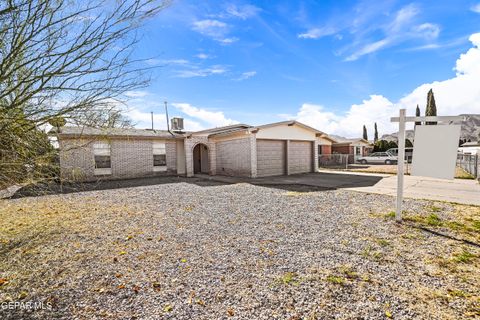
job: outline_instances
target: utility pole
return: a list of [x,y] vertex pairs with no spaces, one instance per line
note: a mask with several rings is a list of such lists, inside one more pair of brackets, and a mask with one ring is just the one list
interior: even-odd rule
[[154,121],[153,112],[151,112],[151,129],[153,132],[154,128]]

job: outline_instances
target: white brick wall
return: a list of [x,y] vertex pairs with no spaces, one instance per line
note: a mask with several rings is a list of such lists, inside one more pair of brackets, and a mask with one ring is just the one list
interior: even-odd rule
[[[129,178],[170,174],[176,174],[176,140],[140,139],[136,138],[134,139],[119,139],[101,140],[110,142],[112,174],[104,176],[98,176],[94,175],[94,171],[95,165],[93,153],[93,140],[81,139],[62,139],[60,142],[60,156],[61,174],[62,178],[71,180],[90,181],[100,179],[110,179]],[[163,142],[166,144],[166,150],[167,172],[153,172],[153,142]]]
[[251,145],[252,139],[249,137],[223,141],[216,143],[216,160],[217,174],[231,176],[239,176],[252,177],[252,151]]

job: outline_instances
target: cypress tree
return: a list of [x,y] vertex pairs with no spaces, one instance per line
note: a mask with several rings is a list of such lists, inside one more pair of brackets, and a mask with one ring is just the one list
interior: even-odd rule
[[[436,116],[437,114],[436,105],[434,96],[433,91],[434,90],[430,89],[427,96],[427,104],[425,114],[425,116]],[[435,125],[438,123],[436,122],[427,122],[424,124],[429,125]]]
[[368,139],[367,130],[365,125],[363,125],[363,139],[367,140],[368,142]]
[[[416,112],[416,116],[419,117],[421,116],[419,105],[417,103]],[[416,125],[420,125],[423,123],[419,122],[415,122],[415,127]]]
[[378,135],[377,124],[375,121],[374,126],[374,143],[378,141]]

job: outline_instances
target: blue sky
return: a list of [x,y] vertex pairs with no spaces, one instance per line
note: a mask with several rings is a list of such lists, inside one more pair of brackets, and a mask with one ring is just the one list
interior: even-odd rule
[[[394,129],[389,122],[389,117],[400,107],[414,108],[417,101],[423,109],[426,99],[426,90],[433,86],[440,114],[480,113],[479,91],[472,81],[478,80],[479,52],[475,34],[480,31],[480,3],[469,1],[387,1],[274,1],[224,1],[176,1],[140,29],[141,40],[136,49],[136,56],[149,59],[148,64],[158,66],[154,71],[151,85],[142,91],[130,92],[129,114],[139,127],[148,127],[150,110],[156,113],[156,127],[164,128],[163,100],[169,101],[170,114],[185,117],[187,129],[191,130],[240,122],[254,125],[288,119],[297,119],[329,133],[351,136],[360,136],[364,122],[368,127],[378,121],[380,131],[388,132]],[[459,77],[468,83],[470,101],[455,102]]]

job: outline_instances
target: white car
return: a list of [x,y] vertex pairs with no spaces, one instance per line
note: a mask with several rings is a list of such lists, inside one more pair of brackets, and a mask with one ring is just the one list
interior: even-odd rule
[[372,163],[381,164],[393,164],[397,163],[398,157],[385,152],[376,152],[366,156],[362,156],[357,158],[357,162],[361,163],[362,164]]

